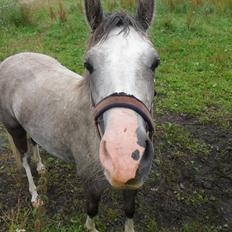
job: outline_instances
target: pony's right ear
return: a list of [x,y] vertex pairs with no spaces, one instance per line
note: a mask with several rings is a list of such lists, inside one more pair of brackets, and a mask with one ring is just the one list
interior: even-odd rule
[[103,11],[100,0],[85,0],[85,8],[86,16],[92,30],[95,30],[99,25],[102,22],[103,18]]
[[136,15],[135,17],[136,19],[144,29],[145,30],[147,30],[149,27],[152,21],[154,16],[155,0],[138,0],[138,5]]

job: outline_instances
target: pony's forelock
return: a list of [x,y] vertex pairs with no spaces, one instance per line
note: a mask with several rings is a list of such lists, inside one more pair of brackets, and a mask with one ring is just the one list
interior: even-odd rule
[[105,41],[112,30],[117,27],[120,27],[121,29],[119,33],[124,33],[126,36],[129,32],[131,27],[135,29],[137,31],[142,34],[146,34],[142,26],[134,17],[128,15],[124,12],[114,12],[116,13],[111,13],[104,16],[104,18],[102,22],[92,33],[92,35],[90,41],[90,47],[97,43],[101,41]]

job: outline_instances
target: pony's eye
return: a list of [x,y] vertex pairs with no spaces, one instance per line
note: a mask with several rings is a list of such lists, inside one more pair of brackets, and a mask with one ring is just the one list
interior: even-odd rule
[[84,63],[84,67],[88,70],[90,74],[93,73],[94,69],[92,64],[89,64],[91,63],[87,61]]
[[158,58],[156,58],[153,63],[151,67],[151,70],[154,71],[155,71],[155,69],[159,66],[160,62],[160,59]]

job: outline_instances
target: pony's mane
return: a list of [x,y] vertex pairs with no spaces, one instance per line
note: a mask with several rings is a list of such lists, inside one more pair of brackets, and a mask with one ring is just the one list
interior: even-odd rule
[[124,33],[125,35],[129,33],[130,29],[130,27],[134,28],[134,29],[142,34],[144,34],[144,30],[140,24],[141,23],[137,22],[135,18],[128,15],[124,12],[117,12],[113,13],[110,13],[104,16],[104,18],[102,22],[96,29],[93,33],[92,35],[91,42],[92,45],[95,44],[100,41],[104,41],[108,37],[109,33],[115,28],[120,26],[121,30],[119,33]]

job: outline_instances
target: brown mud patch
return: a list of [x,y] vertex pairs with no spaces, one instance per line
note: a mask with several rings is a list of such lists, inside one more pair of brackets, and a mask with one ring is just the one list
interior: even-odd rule
[[[232,125],[225,129],[212,125],[203,125],[193,118],[170,114],[163,117],[158,117],[154,142],[156,156],[149,180],[138,194],[135,221],[137,231],[150,232],[160,231],[166,229],[170,231],[232,231]],[[46,220],[47,226],[58,221],[61,225],[69,225],[76,217],[84,224],[85,216],[85,195],[81,181],[77,178],[74,165],[68,165],[44,153],[43,156],[49,173],[46,194]],[[20,216],[16,223],[26,227],[29,231],[33,231],[33,214],[26,210],[31,210],[29,193],[25,174],[20,174],[15,171],[15,163],[5,141],[4,133],[1,128],[0,145],[0,231],[4,232],[9,230],[11,215],[13,220],[19,209],[29,216],[24,223],[20,222]],[[112,193],[108,189],[103,197],[103,201],[101,205],[97,222],[100,231],[122,231],[124,220],[121,198],[116,190]],[[38,176],[34,172],[36,181],[38,181]]]

